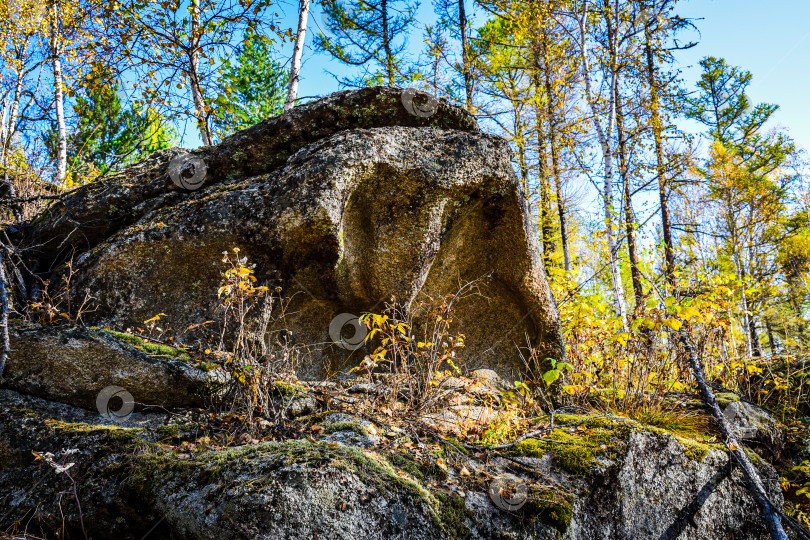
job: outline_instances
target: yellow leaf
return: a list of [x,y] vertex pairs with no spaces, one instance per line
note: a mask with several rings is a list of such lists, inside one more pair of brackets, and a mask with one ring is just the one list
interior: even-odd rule
[[682,327],[682,323],[679,319],[670,318],[663,321],[664,325],[676,331],[677,331]]

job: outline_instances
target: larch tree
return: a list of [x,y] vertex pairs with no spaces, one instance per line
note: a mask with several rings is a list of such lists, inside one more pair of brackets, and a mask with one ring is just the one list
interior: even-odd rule
[[[687,115],[705,125],[712,144],[712,153],[703,174],[708,181],[710,196],[719,204],[719,233],[725,241],[738,279],[744,281],[756,271],[763,259],[759,253],[764,243],[763,233],[782,208],[785,189],[784,183],[789,177],[782,170],[796,150],[791,139],[779,131],[767,131],[764,127],[778,107],[771,104],[752,105],[746,92],[752,78],[751,74],[718,58],[708,57],[699,62],[703,70],[696,95],[689,99]],[[742,311],[746,332],[748,355],[762,356],[756,310],[763,297],[761,291],[754,291],[753,298],[744,287],[741,295]]]

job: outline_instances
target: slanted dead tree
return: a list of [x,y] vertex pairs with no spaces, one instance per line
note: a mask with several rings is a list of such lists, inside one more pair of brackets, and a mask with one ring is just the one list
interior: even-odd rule
[[2,351],[0,351],[0,381],[2,379],[4,368],[7,361],[10,350],[10,344],[8,324],[8,306],[7,283],[4,265],[5,263],[4,250],[0,247],[0,309],[2,309],[2,314],[0,317],[0,333],[2,333]]
[[[780,512],[770,500],[759,475],[745,451],[743,447],[736,438],[731,427],[727,421],[706,378],[702,356],[688,331],[687,323],[684,323],[677,332],[680,341],[687,355],[693,376],[701,393],[702,400],[707,406],[720,431],[725,446],[730,454],[741,467],[746,478],[748,489],[758,506],[773,540],[789,540],[781,522]],[[666,302],[664,296],[655,283],[645,276],[662,303]]]
[[679,338],[688,356],[693,375],[701,392],[704,402],[708,407],[721,432],[724,444],[742,469],[746,478],[749,491],[756,502],[767,524],[771,536],[776,540],[789,540],[782,525],[778,509],[771,503],[760,477],[741,445],[736,439],[723,413],[705,376],[702,359],[684,324],[679,331]]

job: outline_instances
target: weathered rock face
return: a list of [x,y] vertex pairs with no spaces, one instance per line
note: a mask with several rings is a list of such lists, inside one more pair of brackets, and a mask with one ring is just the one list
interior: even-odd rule
[[[481,133],[471,115],[442,101],[434,114],[424,117],[407,113],[399,89],[371,88],[338,93],[233,135],[216,146],[192,152],[208,165],[202,188],[190,192],[176,187],[166,173],[170,160],[184,152],[176,148],[158,154],[114,178],[77,189],[36,220],[27,234],[29,246],[36,246],[39,271],[55,268],[73,253],[75,294],[83,296],[87,289],[97,298],[98,309],[84,318],[94,324],[124,329],[162,312],[179,341],[191,339],[182,331],[214,317],[222,268],[222,252],[238,246],[255,266],[259,281],[280,287],[289,299],[287,323],[301,343],[330,343],[329,324],[340,313],[380,312],[392,296],[405,306],[428,296],[436,298],[457,291],[462,284],[482,278],[477,293],[456,302],[457,323],[452,331],[466,334],[466,367],[492,367],[504,375],[525,369],[515,353],[515,344],[526,346],[526,336],[540,350],[539,359],[564,356],[558,313],[544,274],[539,249],[505,140]],[[324,360],[346,352],[332,344],[314,349],[298,375],[318,376]]]
[[723,413],[737,438],[748,444],[752,443],[767,450],[771,456],[778,458],[785,444],[786,434],[786,428],[766,411],[752,404],[742,401],[738,398],[731,399],[725,407]]
[[[13,323],[10,328],[11,354],[5,369],[3,383],[7,387],[32,395],[93,410],[97,407],[100,393],[107,387],[118,386],[130,392],[135,406],[190,407],[203,405],[203,393],[215,376],[191,365],[189,356],[171,347],[145,344],[137,337],[80,327],[45,327],[30,323]],[[118,410],[117,404],[112,410]]]
[[[740,494],[744,477],[739,467],[734,467],[725,452],[714,448],[698,459],[688,453],[680,442],[672,437],[658,437],[642,432],[633,432],[621,466],[595,472],[590,496],[578,502],[568,537],[593,539],[638,538],[673,539],[770,538],[762,525],[757,506],[749,494]],[[776,472],[768,465],[763,477],[770,495],[778,506],[782,505],[782,495]]]
[[[342,414],[321,418],[324,438],[261,443],[216,450],[198,449],[182,455],[166,449],[193,433],[177,417],[156,413],[135,413],[122,425],[100,425],[98,415],[0,389],[0,530],[25,529],[31,534],[52,537],[64,527],[70,537],[82,537],[79,511],[72,497],[63,493],[73,488],[69,479],[31,454],[50,452],[78,479],[77,491],[88,536],[99,539],[162,538],[187,539],[287,539],[310,538],[347,539],[568,539],[573,540],[647,538],[734,539],[767,539],[753,501],[724,452],[638,427],[614,426],[608,451],[586,466],[559,459],[555,452],[571,453],[572,449],[561,446],[542,456],[489,457],[487,475],[478,469],[482,463],[469,456],[465,463],[473,477],[506,474],[529,486],[528,501],[511,512],[496,504],[497,495],[472,486],[464,492],[445,493],[438,489],[456,471],[426,467],[402,455],[383,452],[377,436],[369,436],[367,424]],[[783,504],[777,476],[768,464],[758,464],[772,501]]]

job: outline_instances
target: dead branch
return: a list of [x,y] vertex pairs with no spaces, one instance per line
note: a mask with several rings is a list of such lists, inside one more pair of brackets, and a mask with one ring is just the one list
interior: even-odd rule
[[2,334],[2,350],[0,353],[0,381],[2,378],[3,372],[8,356],[10,349],[10,344],[8,324],[8,298],[6,288],[6,280],[4,264],[4,251],[0,248],[0,304],[2,311],[2,315],[0,318],[0,331]]
[[679,336],[682,344],[687,353],[694,377],[703,396],[703,400],[706,404],[719,427],[726,447],[742,469],[748,481],[748,487],[750,492],[760,509],[766,521],[771,537],[777,540],[788,540],[779,516],[779,510],[773,506],[766,492],[759,475],[739,442],[735,438],[727,421],[715,398],[714,394],[706,379],[701,359],[684,325],[679,329]]

